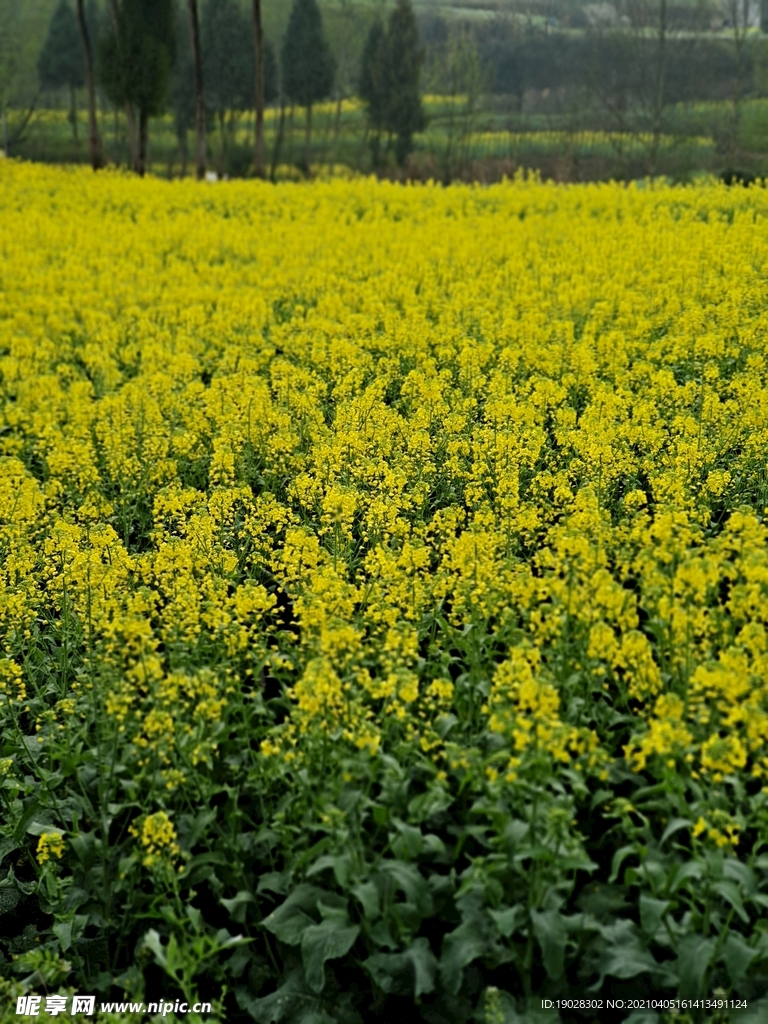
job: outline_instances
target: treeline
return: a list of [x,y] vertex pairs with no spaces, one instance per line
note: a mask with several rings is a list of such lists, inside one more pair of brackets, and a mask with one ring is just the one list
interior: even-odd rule
[[[306,121],[303,169],[309,173],[313,107],[332,95],[338,64],[329,44],[317,0],[293,0],[289,20],[278,49],[264,34],[261,0],[251,0],[248,14],[236,0],[108,0],[104,10],[91,0],[59,0],[38,60],[38,76],[44,90],[69,90],[73,131],[77,133],[76,90],[85,86],[88,99],[89,155],[94,170],[105,164],[97,98],[99,88],[115,109],[125,110],[131,167],[142,176],[147,168],[148,124],[170,107],[181,146],[185,151],[187,133],[194,129],[196,176],[204,177],[208,158],[207,135],[214,125],[220,130],[224,153],[233,140],[236,115],[249,109],[255,112],[253,171],[258,178],[267,175],[264,124],[265,106],[279,101],[280,109],[272,166],[278,161],[287,105],[304,108]],[[382,137],[401,165],[412,148],[414,134],[425,127],[419,80],[424,56],[411,0],[399,0],[387,19],[374,18],[360,56],[357,89],[366,106],[374,165],[382,157]]]

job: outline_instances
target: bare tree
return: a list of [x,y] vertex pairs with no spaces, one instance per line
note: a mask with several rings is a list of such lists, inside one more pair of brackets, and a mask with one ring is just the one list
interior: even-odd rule
[[101,140],[98,126],[94,75],[93,54],[89,31],[84,9],[84,0],[77,0],[77,15],[84,55],[86,75],[86,85],[88,98],[89,134],[89,152],[91,164],[94,171],[100,169],[104,163]]
[[261,5],[261,0],[253,0],[253,16],[255,59],[255,123],[254,146],[254,172],[256,177],[263,178],[265,174],[264,110],[265,100],[264,41]]
[[206,140],[204,94],[202,62],[200,39],[200,30],[197,0],[188,0],[195,90],[196,164],[196,175],[198,180],[202,180],[205,176],[206,168]]

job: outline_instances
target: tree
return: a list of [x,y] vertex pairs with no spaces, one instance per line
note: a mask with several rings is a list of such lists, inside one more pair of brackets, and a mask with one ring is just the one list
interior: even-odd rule
[[236,112],[250,108],[255,92],[255,61],[249,24],[246,17],[235,0],[206,0],[202,15],[203,72],[207,84],[206,101],[209,109],[218,119],[222,140],[222,156],[226,164],[235,125],[234,116]]
[[74,138],[78,139],[77,126],[76,91],[84,85],[86,79],[83,49],[78,21],[67,0],[60,0],[51,18],[47,36],[39,55],[37,65],[41,88],[53,90],[68,88],[70,96],[70,117]]
[[305,172],[309,174],[312,106],[328,97],[332,89],[335,72],[335,62],[323,30],[321,14],[316,0],[294,0],[283,44],[282,57],[283,89],[288,100],[306,108],[306,123],[304,165]]
[[188,0],[188,6],[190,22],[190,36],[194,82],[195,109],[196,147],[196,174],[198,181],[205,177],[206,159],[205,102],[204,96],[202,55],[201,50],[199,17],[197,0]]
[[424,55],[419,45],[418,28],[410,0],[398,0],[396,8],[390,16],[387,34],[387,45],[389,92],[386,107],[386,129],[396,137],[395,152],[398,164],[402,165],[412,148],[412,138],[415,133],[424,130],[426,123],[419,87],[420,72]]
[[378,166],[380,159],[380,139],[387,122],[387,105],[389,97],[389,79],[387,63],[387,36],[382,21],[377,17],[371,25],[363,48],[359,86],[359,96],[365,104],[370,129],[372,129],[371,150],[374,167]]
[[97,115],[93,51],[91,40],[91,28],[89,24],[89,19],[93,25],[92,17],[94,12],[90,10],[91,19],[87,16],[84,6],[84,0],[77,0],[77,16],[83,51],[88,101],[89,127],[89,152],[91,164],[94,171],[100,169],[104,163],[100,133],[99,132]]
[[[189,10],[185,5],[177,8],[177,32],[178,52],[170,82],[169,97],[182,167],[182,175],[186,175],[188,160],[188,147],[187,136],[189,131],[196,127],[197,101],[195,81],[194,59]],[[205,113],[203,109],[203,143],[205,146]],[[198,150],[196,156],[198,161],[200,155]],[[202,154],[205,161],[205,147]]]
[[264,56],[264,38],[261,5],[261,0],[253,0],[252,5],[254,34],[255,72],[255,124],[254,147],[254,172],[256,177],[263,178],[265,173],[264,122],[265,89]]
[[161,114],[167,98],[170,76],[176,54],[176,31],[173,0],[113,0],[113,25],[100,46],[100,67],[102,84],[109,99],[116,105],[125,105],[138,113],[138,144],[133,168],[141,175],[145,174],[149,118]]
[[256,177],[265,177],[264,107],[266,103],[274,101],[278,96],[277,65],[274,49],[264,36],[261,6],[261,0],[253,0],[253,18],[255,69],[255,125],[254,148],[254,170]]

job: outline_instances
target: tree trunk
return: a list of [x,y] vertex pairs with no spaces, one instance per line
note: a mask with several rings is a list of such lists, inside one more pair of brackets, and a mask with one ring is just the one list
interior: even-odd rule
[[278,129],[276,133],[273,149],[271,167],[271,180],[274,184],[276,177],[276,172],[281,152],[284,134],[285,120],[285,101],[281,99]]
[[265,94],[263,28],[261,10],[261,0],[253,0],[253,13],[256,81],[255,86],[255,127],[254,150],[254,172],[256,177],[261,178],[265,176],[264,110]]
[[191,28],[196,104],[196,114],[195,118],[196,132],[196,175],[198,180],[202,180],[205,176],[206,168],[206,141],[204,95],[199,20],[197,0],[188,0]]
[[148,117],[144,110],[140,110],[139,119],[138,157],[136,167],[137,174],[142,177],[145,175],[146,169],[148,138]]
[[188,154],[187,133],[186,129],[182,129],[178,135],[178,141],[181,166],[181,174],[182,178],[185,178],[187,173],[188,159]]
[[312,114],[312,105],[310,102],[307,106],[304,159],[304,167],[305,173],[308,177],[310,174],[310,148],[311,136]]
[[76,92],[74,86],[70,85],[70,120],[73,132],[73,137],[76,143],[78,141],[77,109],[76,104]]
[[84,0],[77,0],[77,14],[85,62],[89,125],[89,153],[91,165],[94,171],[103,167],[104,163],[101,140],[98,127],[92,48],[84,8]]
[[[142,175],[144,171],[139,169],[141,141],[137,133],[137,126],[135,114],[131,103],[127,101],[125,106],[131,169]],[[120,40],[120,26],[119,15],[116,0],[110,0],[110,8],[113,27],[119,46]]]
[[334,129],[333,154],[332,163],[333,167],[338,163],[338,159],[340,135],[342,107],[343,100],[340,92],[337,100],[337,104]]

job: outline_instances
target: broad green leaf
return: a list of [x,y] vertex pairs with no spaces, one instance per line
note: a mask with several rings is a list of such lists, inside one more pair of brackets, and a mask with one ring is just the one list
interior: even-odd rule
[[398,860],[383,860],[379,866],[380,872],[389,875],[395,883],[405,894],[409,902],[413,904],[422,917],[429,917],[433,912],[433,901],[427,880],[422,876],[414,865]]
[[553,980],[557,980],[562,976],[564,969],[564,958],[567,935],[566,926],[561,914],[557,910],[541,911],[532,910],[530,914],[534,932],[542,950],[543,964],[549,977]]
[[683,883],[692,879],[697,880],[701,879],[705,872],[704,866],[700,861],[693,860],[685,862],[674,871],[669,888],[669,892],[673,893],[677,891]]
[[352,888],[351,892],[359,901],[363,908],[366,918],[371,921],[375,920],[380,916],[379,901],[379,891],[374,882],[369,881],[364,883],[359,883]]
[[221,898],[220,902],[228,911],[233,919],[240,924],[244,923],[246,915],[247,904],[255,902],[255,896],[246,890],[241,890],[235,896],[230,899]]
[[410,861],[416,858],[422,851],[424,840],[420,829],[395,819],[394,823],[399,833],[391,843],[392,850],[396,857],[405,861]]
[[693,825],[692,821],[686,818],[674,818],[669,823],[665,829],[660,841],[660,846],[662,846],[668,838],[676,832],[684,828],[687,828]]
[[322,890],[305,882],[293,890],[282,904],[266,917],[263,923],[279,939],[289,945],[299,945],[305,929],[316,924],[315,920],[309,913],[316,909],[319,897],[324,894]]
[[754,874],[749,865],[732,857],[728,857],[723,863],[723,873],[724,877],[731,879],[742,887],[746,895],[751,895],[756,890],[756,880]]
[[290,876],[288,872],[271,872],[261,876],[257,886],[257,893],[268,891],[273,892],[279,895],[286,895],[289,890],[290,884]]
[[525,918],[525,907],[521,904],[511,907],[489,911],[490,916],[496,924],[500,934],[506,938],[508,938],[514,933],[518,926]]
[[723,950],[723,955],[730,980],[734,988],[738,989],[747,973],[753,961],[760,956],[759,950],[749,946],[739,934],[731,932],[726,940]]
[[749,923],[749,917],[744,907],[737,885],[732,881],[728,879],[723,879],[714,883],[713,888],[724,900],[732,906],[736,913],[744,923]]
[[670,901],[656,899],[643,893],[640,896],[639,902],[641,923],[642,931],[651,938],[655,935],[661,923],[665,912],[670,905]]
[[486,952],[489,945],[487,934],[479,915],[474,915],[444,937],[440,965],[440,970],[444,985],[455,995],[461,987],[463,968]]
[[376,984],[386,993],[392,992],[404,994],[412,992],[415,998],[433,991],[435,986],[434,980],[437,963],[426,938],[421,937],[416,939],[408,949],[402,953],[382,954],[375,954],[363,962],[363,966],[368,970]]
[[710,961],[716,945],[716,940],[698,935],[687,935],[680,942],[677,948],[678,957],[675,965],[679,979],[679,993],[682,997],[693,998],[705,995],[705,980]]
[[625,979],[634,977],[647,972],[655,975],[664,972],[665,968],[657,962],[638,936],[635,923],[623,918],[610,925],[599,926],[599,930],[606,942],[606,946],[601,959],[601,979],[608,975]]
[[26,827],[26,832],[32,836],[39,837],[46,833],[51,834],[55,834],[62,837],[66,834],[64,830],[49,823],[45,823],[37,821],[33,821]]
[[350,950],[360,931],[359,926],[347,924],[335,917],[325,919],[318,925],[313,924],[305,928],[301,936],[302,959],[307,982],[312,991],[320,994],[325,984],[324,965],[326,961],[343,956]]

